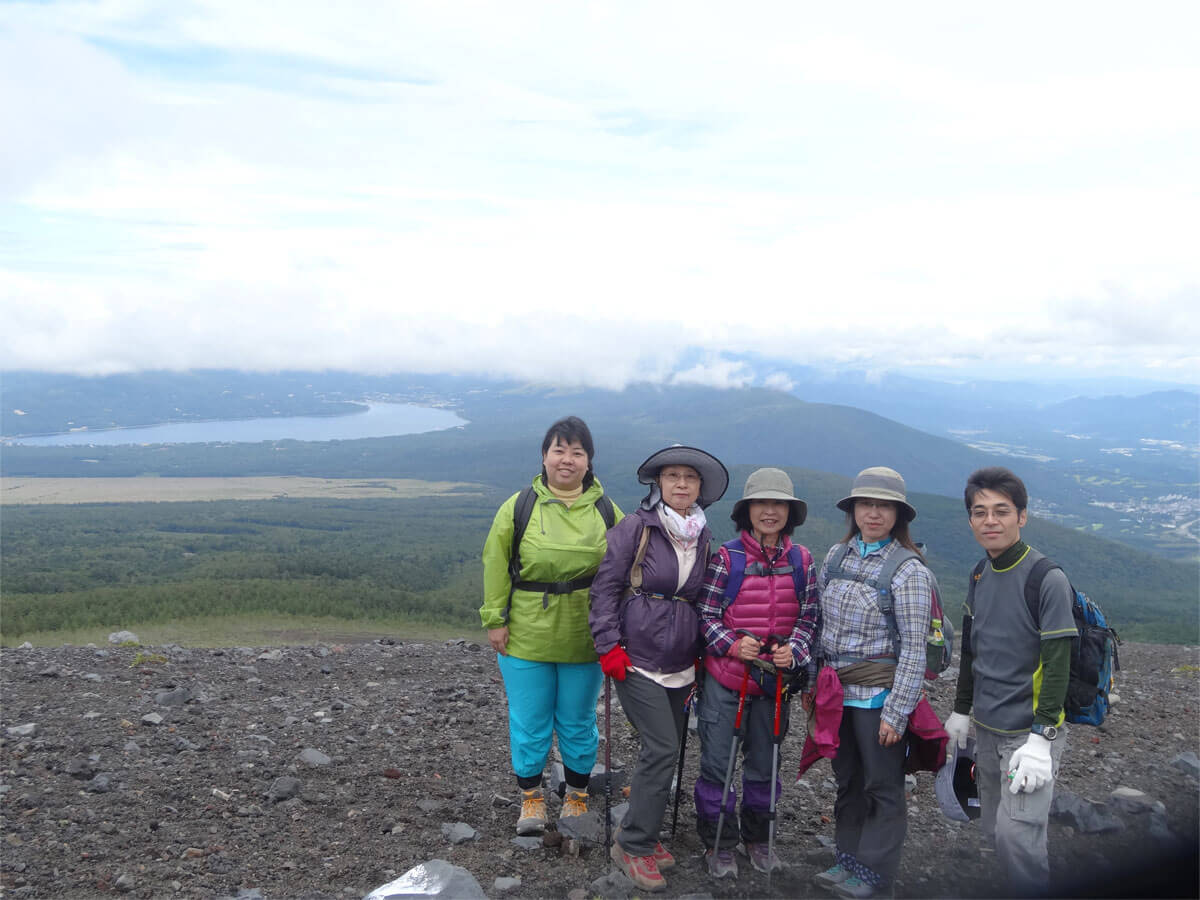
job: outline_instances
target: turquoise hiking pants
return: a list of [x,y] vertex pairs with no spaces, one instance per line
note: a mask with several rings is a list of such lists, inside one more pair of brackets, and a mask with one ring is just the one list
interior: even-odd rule
[[551,746],[553,734],[557,734],[559,753],[565,766],[579,773],[590,773],[595,763],[598,745],[596,706],[604,677],[598,663],[557,663],[532,661],[501,655],[497,657],[508,700],[511,760],[514,773],[519,777],[533,777],[543,772]]

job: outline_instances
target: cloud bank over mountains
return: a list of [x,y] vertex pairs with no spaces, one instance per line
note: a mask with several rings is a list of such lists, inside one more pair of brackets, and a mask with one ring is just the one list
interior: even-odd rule
[[[173,6],[108,1],[6,4],[0,35],[0,115],[18,139],[0,143],[0,353],[5,367],[100,373],[156,368],[339,369],[473,372],[617,386],[638,379],[725,383],[744,378],[718,352],[749,353],[829,367],[933,369],[983,378],[1016,373],[1141,376],[1188,382],[1200,378],[1200,264],[1194,251],[1200,141],[1200,68],[1190,43],[1200,18],[1193,4],[1161,3],[1132,14],[1115,4],[1016,5],[1000,17],[945,2],[861,12],[767,3],[731,16],[680,5],[582,7],[519,3],[458,9],[438,4],[291,4],[286,19],[264,7],[223,1]],[[690,361],[697,347],[716,362]]]

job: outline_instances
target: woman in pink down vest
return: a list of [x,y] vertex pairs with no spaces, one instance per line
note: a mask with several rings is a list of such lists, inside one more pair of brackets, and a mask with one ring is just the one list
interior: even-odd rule
[[[764,468],[751,473],[731,516],[741,535],[721,547],[710,559],[698,607],[705,643],[704,678],[697,710],[702,745],[700,772],[695,788],[698,833],[705,844],[708,869],[715,877],[738,876],[734,849],[741,840],[753,868],[766,873],[781,865],[770,845],[770,811],[780,792],[779,780],[771,781],[775,752],[775,696],[766,694],[755,681],[743,678],[755,658],[773,663],[784,678],[803,672],[810,682],[815,673],[814,640],[819,621],[815,569],[809,549],[792,543],[790,535],[806,518],[807,504],[794,496],[791,479],[779,468]],[[740,817],[736,816],[737,788],[730,782],[728,795],[721,802],[733,750],[734,724],[743,684],[745,688],[742,799]],[[780,740],[787,730],[788,704],[780,709]]]

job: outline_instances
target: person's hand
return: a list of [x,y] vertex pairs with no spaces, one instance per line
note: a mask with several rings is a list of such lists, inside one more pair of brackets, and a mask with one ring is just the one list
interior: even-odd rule
[[803,691],[800,698],[803,710],[807,713],[812,713],[814,706],[814,692],[810,691]]
[[788,669],[792,668],[794,661],[790,645],[786,642],[777,646],[772,653],[772,663],[779,669]]
[[881,719],[879,727],[878,741],[881,746],[885,747],[889,747],[894,745],[900,741],[901,735],[890,725],[885,722]]
[[741,635],[731,648],[729,655],[734,657],[743,661],[751,661],[757,657],[761,649],[761,642],[755,638],[749,635]]
[[625,680],[627,672],[625,671],[633,664],[623,646],[616,644],[612,649],[600,655],[599,660],[602,671],[605,675],[619,681]]
[[507,626],[503,626],[498,628],[488,629],[487,633],[490,646],[500,655],[507,655],[506,647],[509,635],[509,630]]
[[943,726],[951,741],[960,749],[966,748],[970,723],[969,716],[955,712],[948,717]]
[[1041,735],[1031,733],[1025,744],[1015,750],[1009,761],[1008,770],[1011,781],[1010,788],[1011,793],[1032,793],[1038,790],[1052,779],[1051,742]]

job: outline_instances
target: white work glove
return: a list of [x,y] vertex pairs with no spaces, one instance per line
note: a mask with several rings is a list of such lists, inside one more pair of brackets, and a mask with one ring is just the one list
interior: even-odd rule
[[967,744],[970,719],[967,715],[954,712],[948,717],[943,726],[951,741],[955,743],[959,749],[965,749]]
[[1010,759],[1008,768],[1011,781],[1010,788],[1011,793],[1016,794],[1021,792],[1032,793],[1038,790],[1052,779],[1051,742],[1039,734],[1031,733],[1025,744],[1018,748]]

